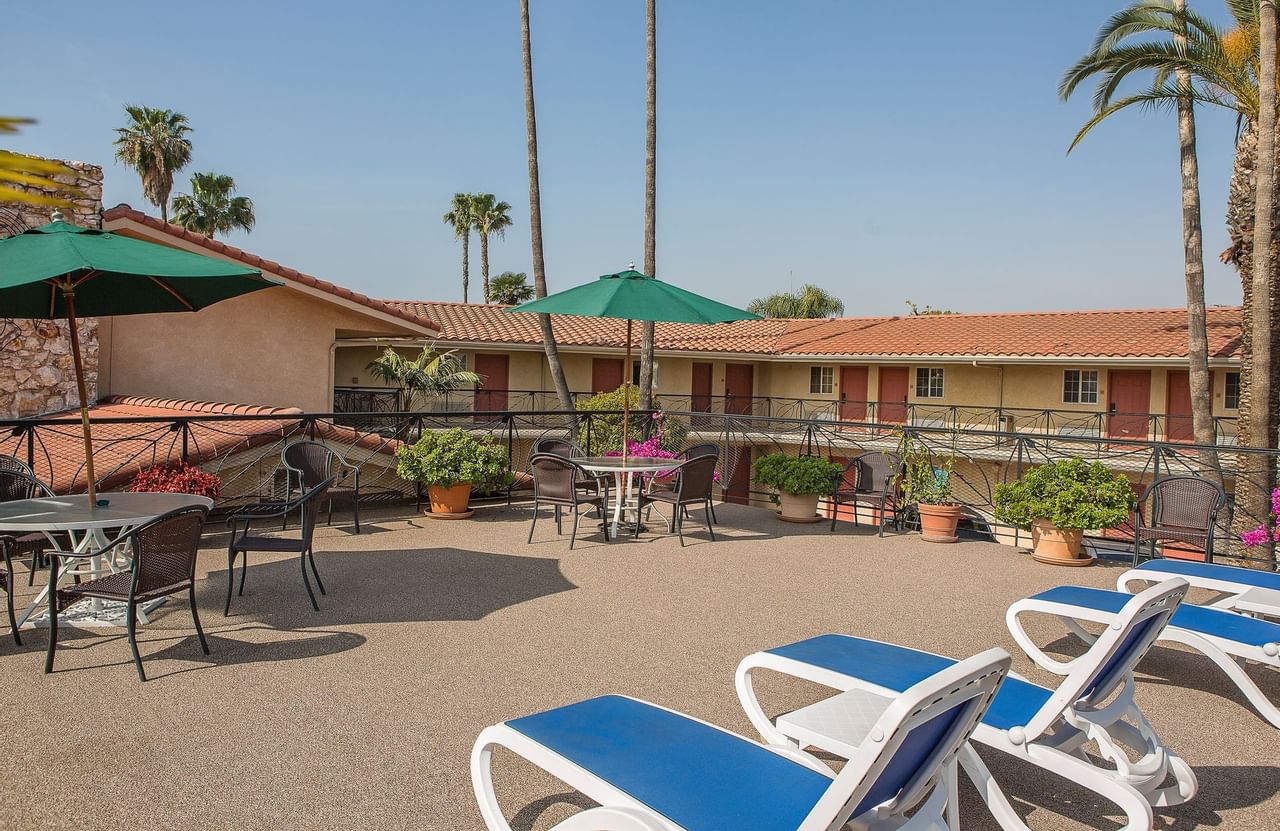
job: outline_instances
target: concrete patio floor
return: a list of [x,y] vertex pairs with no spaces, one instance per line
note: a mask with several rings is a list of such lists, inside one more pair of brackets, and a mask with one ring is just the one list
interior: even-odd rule
[[[633,694],[751,736],[733,691],[733,672],[741,657],[758,649],[829,631],[879,638],[961,657],[998,644],[1015,655],[1014,669],[1044,684],[1056,682],[1021,655],[1004,626],[1003,613],[1012,600],[1063,582],[1113,587],[1116,567],[1067,570],[1041,565],[1010,548],[976,541],[938,547],[909,534],[878,539],[867,528],[783,525],[764,510],[724,504],[719,543],[695,533],[684,550],[670,537],[653,535],[606,545],[597,537],[584,538],[573,551],[540,521],[536,543],[527,547],[528,508],[485,507],[471,521],[441,522],[388,510],[372,512],[363,535],[339,525],[317,531],[317,561],[329,594],[310,610],[295,560],[253,557],[245,592],[222,617],[226,559],[221,536],[211,535],[199,561],[199,602],[213,655],[201,656],[183,601],[169,601],[140,632],[149,683],[138,683],[120,630],[72,630],[60,644],[56,673],[41,675],[45,631],[24,629],[24,648],[0,638],[0,782],[0,828],[400,829],[482,829],[468,777],[469,752],[479,730],[493,722],[605,692]],[[1206,659],[1159,647],[1142,664],[1138,700],[1164,738],[1196,768],[1202,791],[1192,804],[1157,812],[1157,829],[1262,829],[1280,827],[1280,739]],[[1075,786],[987,752],[983,755],[1033,829],[1117,828],[1111,807]],[[545,829],[582,805],[581,798],[511,756],[495,761],[499,794],[518,828]],[[760,695],[777,712],[818,699],[818,688],[767,678]],[[966,779],[961,789],[963,828],[996,828]],[[1265,690],[1280,696],[1280,677],[1262,675]]]

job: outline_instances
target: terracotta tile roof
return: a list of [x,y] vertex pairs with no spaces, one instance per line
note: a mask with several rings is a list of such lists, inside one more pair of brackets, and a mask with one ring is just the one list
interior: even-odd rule
[[[440,323],[441,339],[451,341],[504,344],[541,344],[541,337],[536,315],[504,312],[505,306],[424,301],[402,301],[388,300],[389,304]],[[659,349],[755,353],[767,354],[773,351],[779,336],[800,322],[773,319],[712,325],[658,323],[656,333]],[[621,348],[625,346],[625,320],[556,315],[552,318],[558,344],[574,346],[596,346]],[[638,327],[633,337],[638,341]]]
[[122,204],[102,212],[103,225],[113,220],[126,219],[195,244],[209,251],[323,292],[399,319],[419,327],[439,329],[431,320],[419,314],[414,314],[394,305],[365,295],[248,252],[141,212],[126,204]]
[[[1184,309],[1151,309],[844,318],[824,320],[762,320],[713,325],[657,324],[657,348],[666,350],[720,352],[785,356],[815,355],[916,357],[1131,358],[1174,359],[1186,355],[1186,314]],[[541,342],[535,315],[505,313],[502,306],[492,305],[393,300],[386,303],[439,323],[442,340],[472,343],[537,344]],[[558,341],[562,345],[616,347],[624,346],[624,321],[566,316],[552,317]],[[1215,306],[1207,311],[1210,357],[1223,359],[1237,356],[1240,348],[1240,308]]]

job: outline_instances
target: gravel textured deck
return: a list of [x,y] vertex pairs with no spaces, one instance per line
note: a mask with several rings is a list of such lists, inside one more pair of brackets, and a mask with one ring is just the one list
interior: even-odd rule
[[[1018,597],[1067,581],[1113,586],[1115,567],[1068,570],[1039,565],[1008,547],[974,542],[936,547],[914,537],[780,524],[764,510],[719,506],[723,540],[678,547],[674,538],[652,537],[606,545],[589,537],[572,552],[541,522],[537,543],[526,547],[527,508],[482,508],[472,521],[444,522],[376,512],[360,537],[339,526],[319,529],[317,561],[329,592],[317,614],[308,607],[296,561],[256,557],[229,619],[221,615],[226,567],[221,537],[211,536],[199,562],[199,600],[214,654],[201,657],[182,601],[170,601],[142,631],[144,659],[152,682],[138,684],[119,630],[71,632],[52,676],[41,675],[45,633],[28,630],[25,648],[0,639],[0,737],[0,828],[481,829],[468,775],[468,753],[479,730],[496,721],[611,690],[635,695],[750,734],[733,690],[733,668],[748,652],[827,631],[848,632],[963,657],[996,643],[1015,655],[1015,669],[1038,681],[1054,681],[1021,656],[1003,624],[1004,609]],[[1158,813],[1161,830],[1280,828],[1280,737],[1205,660],[1160,647],[1142,665],[1139,699],[1162,734],[1195,767],[1203,787],[1195,803]],[[984,753],[1033,829],[1115,828],[1108,807],[1073,785]],[[517,828],[545,829],[581,804],[581,799],[510,756],[499,756],[496,780]],[[759,684],[762,699],[780,710],[817,699],[813,688],[783,680]],[[992,829],[994,824],[966,783],[961,798],[966,829]],[[1275,674],[1264,681],[1272,696],[1280,695]]]

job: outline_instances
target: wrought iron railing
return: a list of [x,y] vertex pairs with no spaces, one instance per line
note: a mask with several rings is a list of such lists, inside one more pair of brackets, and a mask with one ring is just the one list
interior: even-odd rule
[[[891,449],[905,431],[940,455],[949,453],[957,459],[952,481],[956,498],[968,507],[973,533],[1005,535],[991,516],[995,485],[1018,478],[1026,467],[1075,455],[1125,473],[1138,490],[1162,475],[1205,472],[1208,464],[1217,464],[1229,495],[1245,482],[1240,470],[1262,471],[1262,478],[1273,480],[1280,456],[1276,451],[1232,446],[1201,447],[1185,443],[1109,437],[1061,431],[1031,432],[991,429],[965,413],[947,410],[948,422],[895,424],[871,420],[845,421],[817,416],[679,411],[664,400],[666,428],[688,432],[688,441],[713,441],[721,447],[720,474],[723,498],[744,502],[768,497],[751,486],[750,467],[759,454],[776,451],[847,459],[863,451]],[[279,453],[288,442],[306,438],[324,441],[362,469],[362,500],[413,499],[416,490],[395,476],[395,449],[426,431],[457,427],[489,434],[504,445],[513,469],[522,470],[534,440],[547,433],[571,434],[591,452],[599,452],[600,419],[618,420],[617,412],[507,409],[475,412],[363,413],[355,424],[348,413],[249,415],[188,415],[94,419],[95,467],[101,490],[123,489],[144,466],[185,462],[217,474],[222,482],[222,507],[283,493],[285,486]],[[82,439],[79,418],[67,415],[0,422],[0,452],[23,460],[59,493],[82,492],[85,488]],[[1096,544],[1123,548],[1133,537],[1125,527],[1094,533]],[[1235,550],[1225,513],[1216,537],[1218,552]],[[1250,525],[1269,520],[1264,507],[1255,517],[1246,505],[1235,508]],[[634,418],[640,430],[653,430],[659,421]]]

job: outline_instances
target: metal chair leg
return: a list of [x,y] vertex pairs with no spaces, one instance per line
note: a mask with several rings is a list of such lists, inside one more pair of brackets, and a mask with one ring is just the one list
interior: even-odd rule
[[56,588],[57,557],[51,557],[51,564],[48,599],[49,619],[48,643],[44,671],[47,675],[53,671],[54,661],[58,632],[58,614]]
[[228,616],[231,602],[235,579],[234,578],[235,554],[233,550],[229,549],[228,554],[228,580],[225,605],[224,610],[224,616]]
[[312,573],[315,578],[318,587],[322,595],[327,595],[325,588],[316,567],[314,556],[314,550],[309,548],[307,551],[307,557],[310,564]]
[[16,621],[12,582],[12,572],[8,572],[6,575],[7,582],[5,588],[7,614],[12,636],[15,644],[21,646],[22,642]]
[[146,678],[138,648],[136,635],[137,621],[137,605],[131,600],[128,605],[127,633],[128,639],[137,673],[141,682],[146,682]]
[[713,515],[711,511],[711,507],[710,498],[706,502],[706,512],[704,517],[710,537],[713,542],[716,540],[713,526]]
[[300,556],[300,562],[304,585],[308,594],[313,610],[318,612],[319,608],[314,595],[307,572],[307,564],[305,551]]
[[361,533],[360,524],[358,494],[358,490],[353,492],[352,501],[352,505],[355,533]]
[[531,545],[536,525],[538,508],[537,502],[535,501],[532,513],[532,518],[526,543]]
[[210,652],[205,635],[200,622],[197,608],[194,583],[189,588],[189,602],[191,614],[201,648],[204,654],[208,655]]
[[1139,562],[1141,546],[1140,531],[1135,528],[1134,535],[1134,549],[1132,567],[1136,568],[1138,566]]
[[681,547],[685,547],[685,542],[683,536],[683,516],[679,505],[675,505],[673,512],[673,522]]
[[580,514],[576,505],[573,509],[573,520],[571,532],[571,537],[569,549],[573,550],[576,539],[576,534],[578,529]]
[[242,568],[237,595],[241,596],[243,595],[243,591],[247,574],[247,567],[248,551],[243,551],[243,557]]
[[836,524],[840,502],[838,497],[834,493],[830,501],[832,514],[831,515],[830,531],[834,532],[836,529]]

